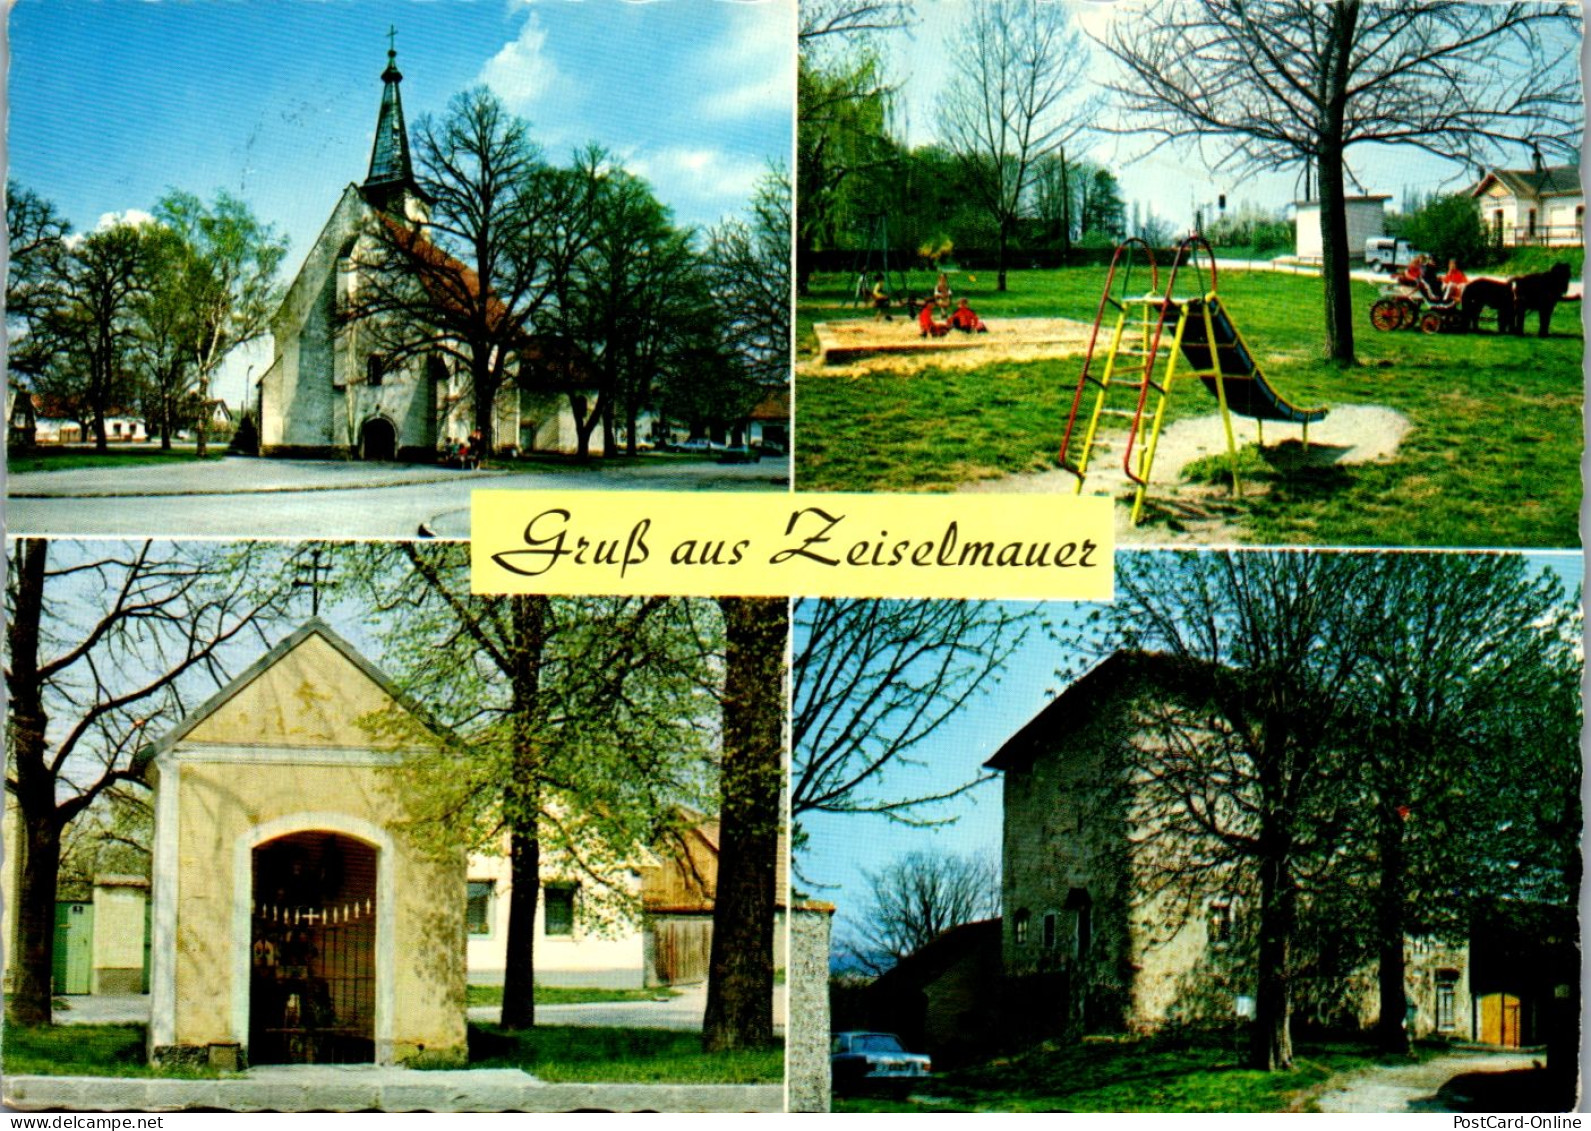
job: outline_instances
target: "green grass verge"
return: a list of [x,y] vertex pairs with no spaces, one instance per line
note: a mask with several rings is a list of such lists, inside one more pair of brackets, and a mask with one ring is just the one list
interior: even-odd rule
[[[1316,278],[1257,272],[1226,272],[1220,289],[1240,330],[1280,394],[1299,406],[1382,405],[1403,414],[1412,425],[1394,462],[1289,469],[1286,447],[1266,449],[1269,468],[1253,478],[1267,488],[1236,502],[1250,542],[1281,544],[1578,547],[1583,341],[1576,304],[1564,305],[1555,317],[1553,338],[1376,332],[1365,313],[1378,292],[1369,284],[1353,284],[1359,366],[1345,369],[1325,361],[1320,282]],[[840,377],[799,377],[797,485],[806,490],[946,491],[971,481],[1052,467],[1076,386],[1078,359]],[[985,315],[1046,315],[1092,320],[1103,269],[1015,272],[1004,297],[958,278],[951,284]],[[807,352],[815,348],[812,322],[859,312],[838,306],[834,280],[821,275],[797,314]],[[1176,387],[1167,406],[1167,421],[1215,412],[1215,400],[1195,383]],[[1273,446],[1297,431],[1273,424],[1266,437]]]
[[1292,1070],[1269,1073],[1241,1067],[1241,1053],[1235,1044],[1165,1042],[1147,1040],[1080,1044],[1046,1044],[1026,1052],[944,1074],[904,1101],[863,1096],[836,1099],[836,1111],[1280,1112],[1313,1110],[1312,1099],[1332,1078],[1383,1062],[1370,1048],[1356,1045],[1300,1046]]
[[[534,988],[536,1004],[580,1004],[610,1002],[662,1001],[678,995],[677,991],[664,987],[630,989],[590,987],[552,987],[539,985]],[[501,1005],[504,987],[499,985],[469,985],[467,991],[467,1006]]]
[[[131,449],[115,448],[102,454],[83,448],[39,449],[26,453],[8,454],[6,468],[12,474],[45,471],[61,471],[91,468],[113,468],[168,464],[183,464],[195,462],[197,458],[192,450],[162,451],[157,447]],[[211,446],[205,460],[219,460],[227,455],[225,443]]]
[[713,1083],[780,1083],[783,1079],[783,1043],[764,1050],[704,1054],[699,1033],[623,1028],[542,1027],[519,1031],[472,1023],[469,1028],[470,1068],[519,1068],[549,1082]]
[[32,1028],[7,1025],[1,1039],[0,1063],[6,1075],[87,1075],[111,1077],[216,1078],[222,1074],[217,1070],[184,1068],[153,1068],[146,1061],[146,1026],[141,1024],[76,1024],[67,1026]]

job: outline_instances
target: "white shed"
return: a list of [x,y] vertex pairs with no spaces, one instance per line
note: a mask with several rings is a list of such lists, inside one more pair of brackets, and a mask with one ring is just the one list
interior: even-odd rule
[[[1362,261],[1367,240],[1385,236],[1385,202],[1392,198],[1388,195],[1348,196],[1345,201],[1347,220],[1349,259]],[[1320,261],[1323,256],[1323,243],[1321,219],[1321,202],[1317,200],[1295,201],[1296,217],[1296,238],[1297,258],[1306,261]]]

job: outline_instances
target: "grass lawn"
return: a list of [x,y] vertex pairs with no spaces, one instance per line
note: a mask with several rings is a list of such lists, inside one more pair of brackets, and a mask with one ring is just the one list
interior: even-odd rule
[[551,1027],[519,1031],[472,1023],[469,1028],[470,1068],[519,1068],[550,1082],[717,1083],[782,1083],[784,1071],[782,1042],[766,1050],[709,1054],[702,1051],[700,1033],[644,1029]]
[[[545,1005],[637,1001],[662,1001],[678,995],[676,991],[666,987],[630,989],[587,987],[551,987],[538,985],[535,989],[535,1003]],[[467,989],[467,1006],[501,1005],[504,987],[499,985],[470,985]]]
[[1377,1064],[1378,1056],[1365,1045],[1298,1046],[1293,1069],[1271,1074],[1241,1067],[1241,1053],[1235,1045],[1160,1043],[1149,1040],[1041,1046],[1021,1054],[942,1074],[920,1092],[902,1101],[865,1096],[837,1098],[836,1111],[1272,1112],[1313,1110],[1312,1099],[1331,1078]]
[[[549,1027],[520,1032],[504,1031],[496,1026],[469,1025],[470,1068],[521,1068],[549,1081],[574,1082],[777,1083],[783,1081],[783,1045],[754,1052],[703,1054],[698,1033],[640,1029]],[[7,1075],[85,1075],[119,1077],[215,1078],[223,1074],[213,1070],[150,1067],[145,1060],[146,1027],[142,1024],[61,1026],[33,1029],[8,1026],[3,1033],[3,1072]]]
[[[74,470],[89,468],[112,468],[194,462],[197,457],[192,449],[163,451],[154,445],[135,447],[117,446],[102,454],[86,447],[39,448],[24,454],[8,454],[6,467],[10,473]],[[205,460],[219,460],[227,455],[225,442],[211,445]]]
[[216,1070],[185,1068],[153,1068],[146,1061],[146,1026],[142,1024],[85,1024],[78,1025],[30,1028],[6,1025],[3,1035],[3,1054],[0,1060],[5,1075],[86,1075],[113,1077],[214,1078],[222,1074]]
[[[1319,279],[1258,272],[1226,272],[1220,288],[1236,323],[1277,389],[1295,405],[1384,405],[1407,417],[1412,427],[1394,463],[1290,470],[1267,466],[1248,478],[1264,487],[1234,504],[1250,542],[1286,544],[1578,547],[1583,349],[1578,303],[1559,307],[1551,338],[1376,332],[1365,313],[1377,294],[1373,286],[1355,282],[1356,340],[1361,366],[1345,370],[1318,359],[1325,350]],[[1079,358],[841,377],[798,376],[796,484],[806,490],[948,491],[968,481],[1052,468],[1074,392]],[[951,286],[985,316],[1061,316],[1091,321],[1105,273],[1101,268],[1013,272],[1008,295],[995,294],[993,275],[953,275]],[[845,304],[839,276],[818,276],[798,308],[799,353],[815,356],[814,321],[867,315]],[[1197,383],[1175,387],[1167,407],[1167,421],[1215,412],[1215,401]],[[1296,436],[1296,429],[1273,425],[1271,442]],[[1148,496],[1167,488],[1161,471]]]

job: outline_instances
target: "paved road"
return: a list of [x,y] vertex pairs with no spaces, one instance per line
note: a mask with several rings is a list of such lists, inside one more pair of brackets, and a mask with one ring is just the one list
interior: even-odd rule
[[785,490],[789,481],[788,459],[746,464],[669,460],[617,468],[594,467],[544,472],[467,472],[431,467],[322,461],[266,460],[235,457],[208,464],[39,472],[8,477],[6,515],[8,534],[139,536],[413,539],[422,525],[441,538],[468,537],[469,495],[475,487],[536,490]]
[[1339,1081],[1317,1098],[1320,1111],[1332,1113],[1454,1112],[1438,1094],[1444,1084],[1455,1077],[1473,1073],[1510,1072],[1529,1068],[1541,1057],[1523,1053],[1476,1051],[1456,1052],[1421,1063],[1377,1068],[1358,1073]]
[[[537,1008],[537,1021],[549,1026],[651,1028],[684,1031],[700,1031],[707,997],[705,984],[682,987],[678,995],[661,1001],[592,1003],[573,1005],[542,1005]],[[62,999],[68,1008],[55,1010],[54,1019],[57,1024],[147,1023],[150,1015],[149,995],[74,995]],[[495,1022],[500,1013],[497,1006],[474,1006],[467,1011],[470,1021]],[[784,1033],[785,995],[783,985],[775,989],[775,1033]]]

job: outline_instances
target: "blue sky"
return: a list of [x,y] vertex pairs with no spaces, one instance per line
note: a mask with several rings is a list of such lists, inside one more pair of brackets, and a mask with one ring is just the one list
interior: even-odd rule
[[[291,239],[287,277],[296,270],[346,184],[366,176],[391,26],[395,28],[406,118],[442,113],[451,95],[482,82],[492,87],[511,109],[527,118],[548,159],[565,164],[574,149],[596,140],[649,180],[680,223],[705,227],[741,210],[771,159],[790,165],[794,93],[794,0],[348,0],[336,3],[289,0],[191,4],[157,0],[17,0],[10,9],[8,174],[56,203],[77,229],[92,228],[103,214],[150,209],[169,186],[211,197],[219,187],[240,195]],[[238,401],[242,374],[222,394]]]
[[[914,753],[922,767],[901,767],[890,771],[880,792],[893,796],[933,793],[971,781],[983,774],[982,765],[1068,683],[1058,672],[1077,672],[1101,656],[1098,639],[1083,623],[1094,604],[1054,603],[1039,607],[1054,629],[1053,633],[1033,632],[1012,658],[998,685],[972,700]],[[869,888],[864,872],[877,872],[895,859],[915,850],[939,854],[987,854],[998,864],[1001,841],[1001,784],[997,777],[964,794],[940,812],[955,821],[935,828],[910,828],[879,816],[808,814],[802,820],[810,839],[797,864],[807,883],[794,882],[810,896],[836,905],[834,939],[841,943],[866,908]],[[1568,596],[1578,592],[1583,576],[1583,559],[1578,552],[1528,554],[1535,566],[1556,573]]]

